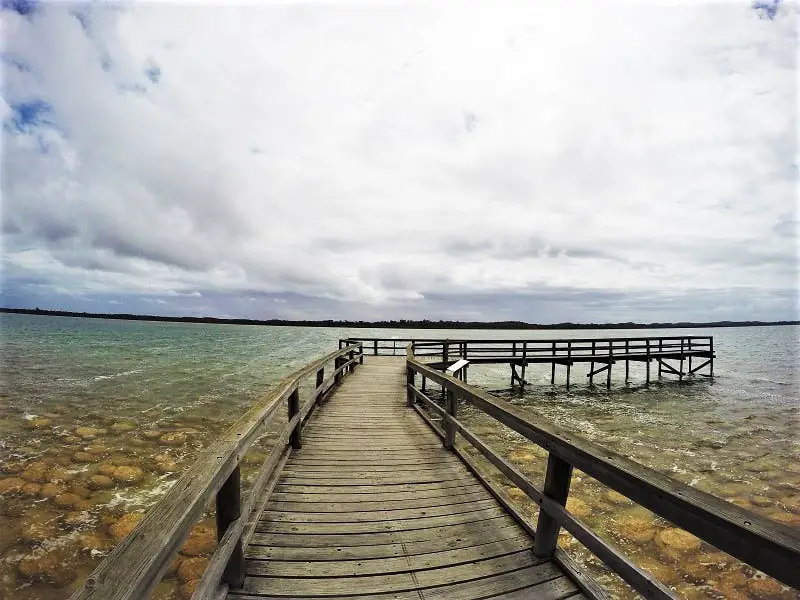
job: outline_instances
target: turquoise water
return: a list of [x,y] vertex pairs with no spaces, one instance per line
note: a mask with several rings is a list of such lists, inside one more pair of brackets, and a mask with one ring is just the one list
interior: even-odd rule
[[[573,368],[573,388],[567,393],[560,370],[555,389],[549,385],[549,367],[528,369],[527,378],[531,383],[523,397],[508,392],[508,366],[473,366],[469,379],[557,423],[690,483],[792,526],[800,526],[800,486],[798,434],[800,430],[800,327],[727,328],[714,330],[584,331],[423,331],[272,327],[134,322],[18,315],[1,315],[2,371],[0,382],[0,477],[33,483],[25,491],[0,497],[0,598],[66,598],[115,542],[110,529],[119,517],[153,504],[204,445],[286,374],[337,347],[337,339],[348,336],[538,339],[637,335],[714,334],[717,356],[714,380],[695,378],[681,385],[668,377],[645,388],[643,367],[633,364],[629,386],[623,380],[624,369],[616,368],[611,391],[586,386],[583,365]],[[130,486],[93,490],[88,478],[105,473],[103,465],[110,470],[119,465],[141,469],[143,477]],[[486,431],[495,443],[529,463],[532,474],[540,467],[521,441],[499,429]],[[41,562],[42,555],[58,557],[60,567],[30,566],[32,554]],[[160,590],[163,598],[179,597],[180,577]],[[743,585],[733,591],[754,598],[772,597]],[[62,507],[43,488],[49,484],[59,486]],[[104,431],[98,434],[77,435],[78,426]],[[42,530],[39,536],[22,532],[32,525]],[[67,482],[52,475],[62,470],[71,477]],[[479,415],[466,413],[476,425],[482,422]],[[81,512],[91,517],[81,523]]]

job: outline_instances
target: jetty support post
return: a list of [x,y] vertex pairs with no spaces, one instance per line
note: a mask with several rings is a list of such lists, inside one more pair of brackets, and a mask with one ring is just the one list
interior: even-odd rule
[[556,358],[555,360],[556,354],[556,343],[555,340],[552,344],[552,359],[553,361],[551,367],[551,385],[555,385]]
[[[625,381],[628,382],[629,380],[629,366],[630,362],[626,357],[625,364]],[[628,356],[629,352],[629,342],[626,338],[625,345],[625,355]]]
[[355,369],[355,364],[353,363],[354,357],[354,350],[351,350],[348,354],[348,360],[350,364],[347,368],[347,372],[352,373]]
[[318,369],[316,373],[316,377],[315,390],[319,391],[321,386],[323,385],[324,379],[324,366],[319,369]]
[[712,377],[713,379],[714,373],[714,354],[713,337],[711,337],[710,340],[710,377]]
[[[590,386],[593,386],[594,367],[595,362],[592,360],[590,364],[589,383]],[[595,354],[596,346],[596,342],[593,341],[591,347],[591,353],[593,359]]]
[[[288,420],[290,421],[300,412],[300,406],[299,389],[295,388],[288,398]],[[301,449],[301,432],[302,422],[298,422],[293,429],[290,435],[290,444],[293,449]]]
[[342,372],[338,370],[341,365],[341,360],[338,356],[334,360],[334,377],[335,385],[338,386],[342,383]]
[[646,384],[649,385],[650,383],[650,365],[651,361],[650,354],[650,341],[648,338],[646,341]]
[[684,371],[684,339],[685,338],[681,337],[680,344],[680,364],[679,377],[679,381],[683,381]]
[[659,339],[658,350],[659,354],[658,363],[658,375],[659,381],[662,377],[663,367],[661,360],[661,355],[663,351],[662,339]]
[[443,442],[444,448],[449,450],[453,448],[455,442],[455,438],[457,430],[457,426],[453,421],[456,417],[456,398],[454,394],[451,390],[445,388],[445,409],[447,414],[445,418],[444,428],[445,434]]
[[[238,464],[217,493],[216,498],[216,518],[217,542],[221,541],[231,523],[235,521],[241,517],[241,483],[240,468]],[[223,572],[222,581],[232,588],[241,588],[243,584],[245,575],[244,566],[244,556],[241,537],[237,542]]]
[[[548,460],[543,494],[562,506],[566,505],[572,474],[572,465],[550,452]],[[534,554],[538,557],[544,558],[552,556],[556,549],[560,524],[550,515],[540,507],[534,543]]]
[[611,384],[611,378],[613,358],[613,341],[609,340],[609,349],[608,347],[609,353],[608,362],[606,387],[610,390]]
[[569,392],[570,384],[570,380],[571,362],[572,364],[571,357],[571,341],[567,341],[567,353],[566,376],[566,388]]
[[687,373],[690,374],[692,373],[692,339],[688,337],[688,369]]
[[521,389],[524,393],[524,388],[527,382],[526,381],[525,376],[527,364],[526,356],[527,352],[527,342],[523,342],[522,349],[522,358],[521,375],[521,379],[520,383]]

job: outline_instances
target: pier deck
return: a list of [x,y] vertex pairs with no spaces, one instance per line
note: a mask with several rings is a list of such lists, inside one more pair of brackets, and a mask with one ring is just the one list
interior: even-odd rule
[[245,552],[245,577],[242,589],[229,592],[228,599],[328,597],[373,598],[382,593],[395,600],[498,598],[554,599],[583,597],[576,586],[553,561],[535,558],[532,539],[454,455],[443,448],[440,440],[415,412],[406,408],[405,361],[399,358],[383,357],[368,359],[315,413],[303,430],[302,448],[291,454]]

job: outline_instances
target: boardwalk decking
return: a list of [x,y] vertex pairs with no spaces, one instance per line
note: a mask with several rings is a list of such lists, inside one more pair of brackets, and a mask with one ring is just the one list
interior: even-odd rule
[[406,404],[405,361],[396,357],[368,358],[312,416],[302,433],[302,448],[291,454],[245,551],[245,576],[243,588],[229,591],[227,598],[242,600],[273,598],[332,598],[400,600],[555,599],[585,599],[576,586],[553,561],[538,559],[532,553],[533,541],[453,453],[444,450],[440,440]]

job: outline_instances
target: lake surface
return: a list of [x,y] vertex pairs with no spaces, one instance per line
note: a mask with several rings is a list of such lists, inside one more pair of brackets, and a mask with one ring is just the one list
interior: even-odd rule
[[[3,314],[0,318],[2,373],[0,382],[0,598],[57,600],[68,596],[135,522],[135,516],[157,500],[206,444],[283,376],[337,347],[337,339],[348,336],[538,339],[682,334],[715,335],[715,379],[694,378],[679,385],[672,376],[644,387],[644,366],[632,363],[630,384],[624,384],[624,369],[615,369],[611,391],[586,386],[583,365],[573,366],[572,389],[566,392],[560,367],[555,388],[549,385],[549,367],[528,368],[526,394],[509,393],[509,366],[473,366],[469,380],[556,423],[674,477],[793,527],[800,527],[800,360],[800,327],[726,328],[714,330],[509,331],[387,330],[272,327],[135,322]],[[678,557],[664,543],[669,526],[578,473],[571,509],[689,598],[794,598],[799,597],[711,549],[688,540]],[[542,476],[545,455],[510,432],[467,410],[468,422],[531,475]],[[603,568],[565,536],[561,543],[598,574],[619,598],[627,595]],[[191,575],[187,566],[165,579],[154,598],[180,598]],[[193,537],[201,549],[187,554],[203,556],[210,522],[204,522]],[[533,518],[536,511],[518,498]]]

